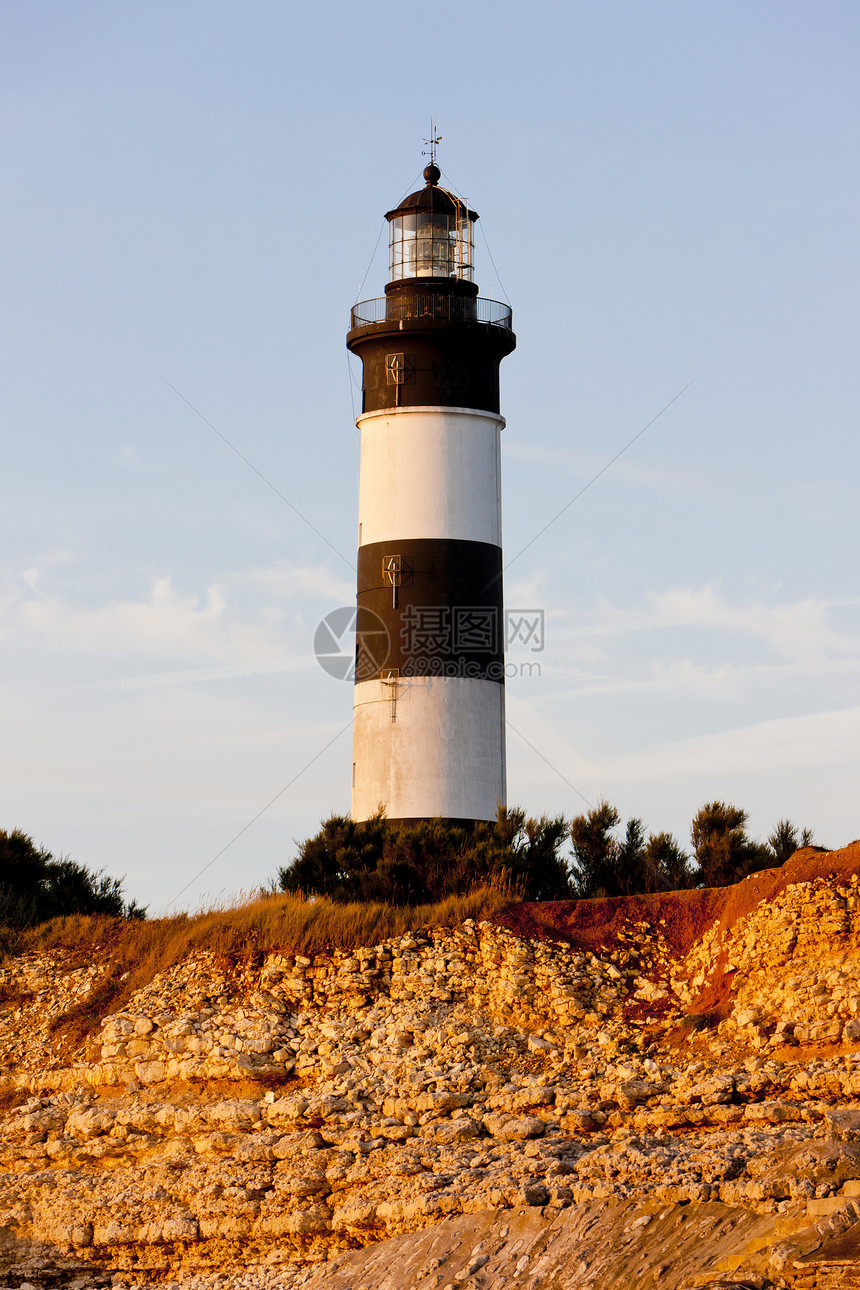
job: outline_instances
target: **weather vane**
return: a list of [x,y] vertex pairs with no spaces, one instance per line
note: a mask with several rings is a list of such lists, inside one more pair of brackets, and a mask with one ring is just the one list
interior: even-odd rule
[[[429,146],[429,153],[431,160],[431,164],[435,165],[436,161],[436,147],[442,140],[442,136],[437,135],[436,117],[434,115],[431,120],[431,137],[423,140],[424,143]],[[427,155],[427,149],[422,151],[422,155]]]

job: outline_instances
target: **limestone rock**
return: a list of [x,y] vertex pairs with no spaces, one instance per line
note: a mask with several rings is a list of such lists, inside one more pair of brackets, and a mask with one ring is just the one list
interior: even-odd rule
[[603,949],[523,936],[490,922],[420,931],[373,946],[309,955],[280,951],[230,968],[197,951],[137,992],[76,1052],[60,1046],[57,1021],[105,979],[110,962],[77,963],[59,952],[22,954],[0,966],[0,1271],[8,1284],[87,1289],[115,1277],[117,1288],[156,1278],[190,1290],[335,1290],[531,1286],[599,1290],[629,1283],[681,1289],[710,1282],[830,1288],[817,1248],[847,1258],[848,1232],[860,1218],[860,903],[856,876],[844,863],[830,874],[784,882],[773,897],[737,910],[760,876],[733,894],[733,919],[718,918],[687,948],[678,950],[669,926],[634,902]]

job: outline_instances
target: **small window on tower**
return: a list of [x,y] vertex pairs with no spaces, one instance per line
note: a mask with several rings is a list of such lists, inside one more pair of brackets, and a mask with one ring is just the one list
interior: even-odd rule
[[397,385],[412,384],[415,380],[415,356],[402,353],[386,354],[386,361],[387,383]]

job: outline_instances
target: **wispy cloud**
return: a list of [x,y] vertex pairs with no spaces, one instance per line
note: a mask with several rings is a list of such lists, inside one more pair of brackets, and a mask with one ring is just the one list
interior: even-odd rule
[[614,696],[621,697],[646,696],[731,702],[740,701],[754,690],[759,696],[790,689],[796,691],[816,680],[828,687],[843,685],[860,686],[860,659],[822,660],[812,664],[788,663],[742,665],[730,662],[710,667],[685,657],[677,661],[642,659],[639,673],[622,669],[620,662],[616,673],[596,671],[590,672],[583,667],[565,668],[543,662],[541,677],[551,682],[561,680],[563,684],[538,700],[554,704],[562,698],[574,699]]
[[[111,677],[111,687],[140,688],[186,680],[199,681],[265,672],[299,670],[312,662],[312,635],[318,619],[331,609],[351,600],[352,589],[322,568],[274,567],[230,574],[194,593],[178,589],[170,576],[154,578],[143,594],[104,599],[92,604],[94,589],[65,586],[55,578],[42,579],[35,565],[0,585],[0,644],[20,658],[51,655],[94,662],[128,663],[131,675],[120,681]],[[154,665],[141,670],[142,659]]]
[[651,597],[657,626],[700,628],[751,637],[765,644],[776,653],[790,659],[807,662],[848,654],[860,656],[860,638],[836,629],[828,618],[833,608],[860,605],[860,599],[851,598],[829,601],[808,598],[801,601],[779,604],[748,603],[732,605],[711,586],[696,590],[688,589],[668,592]]
[[82,683],[78,688],[83,692],[102,693],[118,693],[230,680],[251,676],[260,676],[279,673],[293,673],[315,669],[318,665],[310,652],[296,656],[284,657],[275,662],[249,665],[233,664],[202,668],[188,668],[169,671],[158,671],[123,677],[118,679]]
[[[713,493],[715,485],[714,467],[694,467],[680,462],[662,461],[651,462],[627,456],[612,464],[611,478],[624,484],[663,495],[688,497]],[[533,463],[551,470],[554,476],[567,476],[571,481],[583,483],[607,466],[607,456],[574,448],[509,440],[505,444],[505,458]],[[723,473],[727,486],[724,494],[727,499],[737,496],[736,484],[743,472],[727,470]],[[611,477],[607,474],[604,483],[605,487]]]
[[657,743],[632,753],[623,751],[604,761],[603,773],[646,781],[674,778],[725,775],[728,767],[733,775],[802,767],[837,767],[846,783],[854,782],[860,754],[860,707],[855,706],[835,711],[822,711],[736,726],[729,730],[670,742]]
[[[805,775],[806,792],[819,791],[823,780],[829,783],[846,811],[855,815],[854,789],[860,769],[860,705],[745,723],[735,723],[728,729],[677,739],[647,739],[633,748],[628,740],[618,740],[615,746],[594,747],[592,723],[561,727],[551,714],[536,711],[531,704],[509,697],[512,718],[548,761],[592,800],[602,795],[613,797],[635,794],[643,787],[651,797],[671,785],[676,792],[683,783],[694,783],[693,797],[735,792],[743,799],[743,785],[763,779],[786,783]],[[514,745],[511,750],[518,767],[518,779],[544,784],[545,776],[542,766]],[[786,804],[779,809],[790,810],[790,796],[786,795]]]
[[799,601],[770,604],[759,601],[732,603],[713,586],[709,585],[701,588],[682,588],[648,595],[645,604],[632,609],[601,600],[591,609],[584,608],[551,610],[556,639],[582,639],[661,631],[697,630],[747,637],[767,646],[776,654],[786,658],[805,662],[842,656],[860,657],[860,637],[835,626],[832,621],[833,610],[860,607],[860,598],[853,597],[825,600],[809,598]]
[[[665,459],[647,460],[631,455],[614,462],[603,483],[608,488],[612,481],[640,492],[675,498],[688,502],[702,499],[723,509],[748,505],[750,496],[754,494],[759,511],[790,506],[793,513],[822,518],[828,514],[827,500],[839,478],[780,476],[769,462],[766,478],[746,464],[715,466],[713,461],[701,466]],[[505,443],[505,458],[515,461],[531,462],[552,472],[553,477],[566,476],[573,485],[583,483],[606,466],[606,457],[574,447],[521,441],[508,438]]]

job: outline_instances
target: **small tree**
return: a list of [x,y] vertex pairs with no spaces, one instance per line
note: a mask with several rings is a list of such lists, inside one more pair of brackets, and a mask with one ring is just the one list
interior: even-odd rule
[[531,818],[521,808],[501,808],[495,829],[507,850],[507,855],[499,857],[500,863],[517,890],[528,893],[524,898],[538,901],[566,899],[572,896],[569,861],[560,853],[568,835],[568,823],[563,816]]
[[640,894],[651,889],[650,876],[645,859],[646,849],[645,826],[641,819],[634,817],[627,822],[624,838],[619,844],[616,868],[616,881],[622,895]]
[[620,846],[613,833],[621,821],[618,809],[602,799],[595,808],[590,808],[586,814],[575,817],[569,826],[573,850],[572,880],[576,894],[580,898],[620,895],[618,875]]
[[780,866],[787,862],[798,849],[814,845],[813,831],[807,828],[800,830],[788,819],[781,819],[777,824],[767,840],[767,844],[773,855],[776,865]]
[[646,836],[643,821],[635,817],[627,821],[624,838],[620,841],[612,834],[621,822],[617,808],[602,800],[596,808],[572,821],[571,830],[574,858],[572,877],[578,895],[582,898],[605,896],[627,896],[671,890],[695,885],[695,877],[688,858],[672,835],[666,832]]
[[705,887],[726,886],[738,881],[750,873],[773,865],[773,855],[767,848],[749,838],[746,832],[748,813],[744,810],[721,801],[713,801],[700,808],[693,820],[691,828],[691,839],[702,882]]
[[644,866],[649,883],[654,883],[644,889],[648,891],[673,890],[687,889],[696,886],[696,875],[688,856],[671,833],[663,832],[656,834],[650,834],[644,853]]

